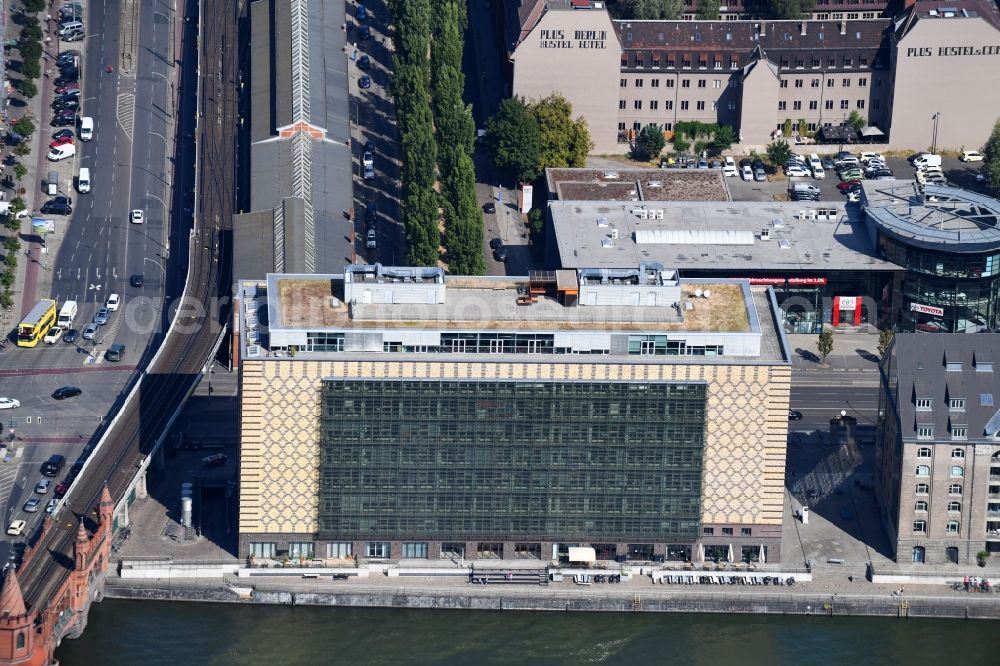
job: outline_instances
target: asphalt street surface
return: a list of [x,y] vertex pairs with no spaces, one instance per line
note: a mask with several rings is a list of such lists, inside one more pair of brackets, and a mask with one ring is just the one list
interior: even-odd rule
[[[79,311],[73,327],[81,331],[112,292],[121,295],[122,303],[93,341],[60,342],[22,349],[9,344],[0,357],[1,394],[19,399],[22,407],[1,414],[5,444],[13,427],[16,436],[8,462],[0,462],[0,502],[6,501],[3,519],[24,518],[32,529],[44,513],[24,514],[22,508],[40,477],[39,465],[53,453],[65,454],[68,466],[86,451],[92,435],[116,411],[135,373],[160,343],[167,327],[169,308],[163,297],[176,297],[182,290],[187,230],[191,216],[171,215],[172,180],[175,176],[169,155],[180,148],[173,143],[176,60],[173,4],[164,0],[139,1],[137,65],[123,69],[119,42],[122,4],[117,0],[88,6],[86,41],[60,46],[83,51],[81,74],[81,114],[95,119],[94,140],[78,143],[72,174],[88,166],[92,180],[90,193],[65,192],[73,197],[73,214],[56,220],[66,232],[50,265],[52,286],[48,295],[40,290],[38,297],[78,301]],[[55,402],[50,393],[65,384],[83,388],[82,396]],[[127,348],[121,363],[105,362],[103,352],[116,341]],[[130,209],[144,210],[144,224],[129,224]],[[129,287],[129,276],[144,273],[144,286],[140,289]],[[167,244],[182,227],[180,239],[168,253]],[[54,129],[46,126],[39,129],[45,141]],[[9,544],[6,540],[0,548],[0,558]]]

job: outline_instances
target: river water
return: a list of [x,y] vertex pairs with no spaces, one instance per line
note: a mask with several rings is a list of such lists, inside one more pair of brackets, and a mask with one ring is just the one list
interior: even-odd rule
[[64,642],[56,654],[62,666],[167,666],[194,665],[287,666],[322,664],[385,664],[533,664],[578,666],[582,664],[682,664],[686,666],[825,665],[907,665],[964,666],[1000,663],[996,641],[997,623],[979,621],[726,615],[425,611],[236,605],[107,600],[92,608],[84,637]]

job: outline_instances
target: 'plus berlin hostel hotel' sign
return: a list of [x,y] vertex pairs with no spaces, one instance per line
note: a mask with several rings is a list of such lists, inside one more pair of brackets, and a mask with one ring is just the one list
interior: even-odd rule
[[572,38],[568,39],[564,30],[544,29],[540,31],[540,48],[570,49],[574,48],[583,49],[606,49],[607,30],[574,30]]

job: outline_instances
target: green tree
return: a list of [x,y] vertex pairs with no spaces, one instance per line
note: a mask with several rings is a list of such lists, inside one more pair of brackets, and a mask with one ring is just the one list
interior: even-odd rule
[[544,216],[543,211],[539,208],[532,208],[529,213],[529,228],[532,235],[536,237],[540,237],[544,230]]
[[26,12],[36,13],[41,11],[45,9],[46,5],[45,0],[23,0],[24,8]]
[[[14,172],[15,176],[18,181],[22,180],[24,178],[28,171],[27,167],[23,163],[19,163],[14,166]],[[25,141],[21,143],[26,143]],[[29,148],[30,151],[30,145]]]
[[[4,289],[6,291],[13,287],[17,277],[13,271],[5,270],[0,275],[0,284]],[[20,245],[18,242],[18,248],[8,250],[15,253],[20,250]]]
[[825,366],[826,362],[826,359],[833,350],[834,343],[833,338],[833,332],[831,328],[824,325],[819,334],[817,342],[817,349]]
[[681,19],[684,9],[684,0],[621,0],[613,8],[615,17],[624,19],[651,20],[664,19],[673,20]]
[[23,61],[32,61],[36,63],[41,58],[42,52],[42,48],[40,43],[33,39],[28,39],[23,41],[19,41],[17,47]]
[[747,13],[755,17],[777,20],[792,20],[801,18],[806,14],[810,13],[815,6],[815,0],[746,0],[743,5]]
[[3,293],[0,293],[0,307],[4,310],[9,310],[13,307],[14,303],[13,297],[11,292],[5,290]]
[[735,130],[730,126],[721,124],[712,137],[711,148],[713,154],[718,155],[729,149],[736,140]]
[[770,162],[774,165],[779,167],[785,164],[791,156],[791,150],[787,141],[780,139],[769,144],[767,148],[767,155]]
[[847,125],[853,128],[856,132],[860,134],[862,128],[866,126],[867,122],[866,118],[856,110],[852,110],[846,120]]
[[720,19],[719,0],[698,0],[697,4],[696,19],[701,20],[710,20],[714,21]]
[[24,157],[28,155],[31,150],[31,146],[29,141],[21,141],[15,146],[13,150],[15,154],[20,157]]
[[649,161],[659,156],[666,144],[662,129],[660,126],[651,123],[642,129],[637,136],[633,152],[633,157],[640,161]]
[[23,21],[20,35],[18,41],[23,44],[30,41],[39,42],[43,39],[43,34],[40,23],[37,17],[33,16],[26,16]]
[[3,246],[6,251],[15,253],[19,251],[21,247],[21,243],[17,237],[13,235],[10,235],[5,237],[3,242]]
[[30,99],[36,96],[38,92],[37,87],[33,80],[29,79],[22,79],[19,83],[19,87],[21,94]]
[[528,106],[538,123],[540,138],[539,173],[543,173],[545,168],[556,167],[582,167],[592,146],[585,122],[582,118],[572,120],[572,107],[568,100],[555,93]]
[[786,118],[782,125],[782,134],[785,138],[792,136],[792,122],[790,118]]
[[879,335],[878,350],[880,357],[885,355],[894,337],[894,332],[890,328],[885,330],[880,330]]
[[35,132],[35,126],[30,114],[26,114],[20,118],[12,125],[12,129],[19,135],[23,137],[29,137]]
[[691,143],[687,140],[681,135],[675,133],[673,141],[673,148],[676,152],[680,153],[684,153],[691,147]]
[[517,179],[524,182],[533,181],[540,176],[541,134],[537,120],[523,99],[514,97],[502,101],[496,115],[488,120],[486,128],[487,132],[487,143],[496,165],[513,171]]
[[995,124],[990,136],[983,148],[984,160],[982,168],[982,172],[994,193],[1000,193],[1000,119]]

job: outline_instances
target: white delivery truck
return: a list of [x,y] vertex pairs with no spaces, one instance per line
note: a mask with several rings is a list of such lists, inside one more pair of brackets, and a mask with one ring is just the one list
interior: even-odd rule
[[85,116],[80,118],[79,134],[78,132],[80,140],[85,141],[89,141],[93,139],[94,125],[93,118]]
[[76,301],[65,301],[61,308],[57,320],[57,326],[64,329],[68,329],[72,324],[78,312],[78,305]]

